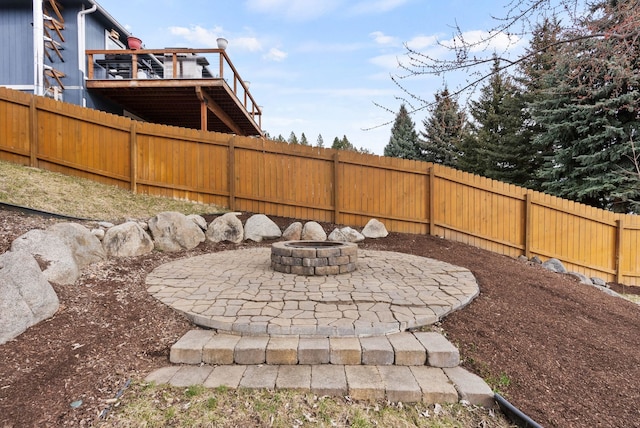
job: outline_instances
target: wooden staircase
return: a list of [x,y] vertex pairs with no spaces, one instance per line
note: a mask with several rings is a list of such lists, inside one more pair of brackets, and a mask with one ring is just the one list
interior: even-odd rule
[[67,76],[63,72],[56,68],[56,64],[65,62],[63,54],[65,39],[63,33],[65,26],[64,17],[62,13],[63,8],[57,0],[47,0],[43,3],[44,35],[45,57],[48,62],[44,66],[45,95],[57,99],[61,99],[64,88],[63,79]]

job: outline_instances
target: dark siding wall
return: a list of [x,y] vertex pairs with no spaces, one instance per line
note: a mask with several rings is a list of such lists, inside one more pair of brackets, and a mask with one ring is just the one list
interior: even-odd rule
[[33,85],[33,38],[32,15],[30,3],[25,7],[19,7],[3,6],[0,1],[0,40],[2,40],[0,47],[0,85]]

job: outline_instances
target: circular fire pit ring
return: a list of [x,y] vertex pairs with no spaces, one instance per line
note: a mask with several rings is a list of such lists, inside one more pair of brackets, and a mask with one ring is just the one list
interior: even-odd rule
[[325,241],[285,241],[272,244],[271,251],[271,268],[278,272],[310,276],[320,276],[341,274],[355,271],[357,267],[357,253],[358,247],[356,243]]

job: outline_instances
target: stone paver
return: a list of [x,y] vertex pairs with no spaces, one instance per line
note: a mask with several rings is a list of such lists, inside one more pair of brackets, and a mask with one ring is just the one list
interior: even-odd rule
[[454,367],[458,366],[460,361],[459,350],[441,334],[434,332],[416,332],[415,336],[427,350],[428,365],[435,367]]
[[237,344],[241,337],[237,335],[217,334],[210,339],[204,346],[202,350],[202,362],[213,365],[220,364],[234,364],[234,351]]
[[347,395],[348,391],[346,376],[345,371],[345,366],[339,365],[315,365],[311,366],[312,373],[311,384],[311,392],[318,395],[322,396],[326,395],[331,396],[343,396]]
[[350,397],[357,400],[381,400],[385,398],[385,387],[377,366],[368,366],[361,365],[357,366],[345,366],[345,369]]
[[203,384],[205,380],[211,373],[213,369],[211,366],[183,366],[175,373],[170,382],[173,386],[186,387],[194,385]]
[[379,366],[378,370],[385,386],[386,397],[388,401],[397,402],[420,402],[422,397],[422,392],[420,387],[413,374],[408,366]]
[[300,364],[326,364],[330,362],[329,342],[329,338],[300,338],[298,346],[298,359]]
[[247,367],[240,382],[239,387],[250,388],[269,389],[273,389],[275,388],[278,371],[278,366],[263,365],[253,366],[247,366]]
[[299,339],[296,337],[270,337],[266,350],[266,363],[269,364],[292,365],[298,364],[298,345]]
[[386,336],[375,336],[371,337],[366,337],[360,338],[361,348],[362,346],[362,364],[371,365],[390,365],[394,363],[394,355],[393,348]]
[[410,367],[411,371],[422,391],[422,397],[421,401],[427,404],[443,403],[454,403],[458,401],[458,395],[456,389],[442,369],[438,368],[423,366],[415,366]]
[[266,348],[269,341],[269,336],[242,336],[235,347],[234,354],[234,361],[238,364],[261,364],[266,362]]
[[211,339],[215,334],[215,332],[210,330],[192,330],[188,332],[171,347],[170,354],[170,360],[172,363],[199,364],[202,360],[203,354],[202,352],[203,348]]
[[305,391],[309,391],[311,387],[311,365],[285,365],[279,367],[278,375],[276,381],[276,388],[281,389],[287,389]]
[[416,338],[413,334],[406,332],[388,335],[387,337],[393,348],[395,355],[395,365],[413,366],[424,365],[426,361],[426,357],[427,353],[425,347]]
[[495,406],[494,394],[490,387],[478,376],[469,372],[461,367],[455,367],[451,368],[443,368],[444,372],[454,384],[460,398],[476,405],[480,405],[488,408]]
[[238,388],[241,380],[246,370],[247,366],[241,365],[233,365],[229,366],[222,366],[214,367],[212,371],[203,384],[206,388],[216,388],[222,386],[234,389]]
[[[463,268],[431,259],[400,253],[367,250],[360,250],[356,272],[310,278],[305,276],[276,272],[270,268],[270,248],[253,248],[240,250],[218,252],[171,262],[158,267],[147,276],[148,292],[159,300],[183,313],[195,323],[205,327],[245,335],[275,334],[282,335],[353,336],[384,335],[433,323],[450,312],[466,305],[480,292],[472,273]],[[307,303],[299,308],[282,304],[291,302]],[[364,310],[360,307],[368,304],[370,310]]]
[[362,352],[359,339],[354,337],[330,337],[330,364],[355,365],[361,364],[362,358]]

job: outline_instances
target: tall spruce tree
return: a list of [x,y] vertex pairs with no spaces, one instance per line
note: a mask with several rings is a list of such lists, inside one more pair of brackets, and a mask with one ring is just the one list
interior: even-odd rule
[[531,133],[525,126],[525,101],[512,79],[500,70],[500,60],[494,57],[493,72],[489,81],[481,90],[479,100],[471,102],[470,112],[474,120],[472,124],[472,137],[464,140],[460,167],[465,170],[510,183],[525,186],[530,185],[535,175],[537,165],[534,160],[538,150],[531,144]]
[[554,68],[548,75],[548,96],[534,104],[534,118],[545,130],[536,137],[538,144],[551,146],[554,152],[545,158],[545,163],[539,174],[545,190],[553,194],[588,204],[621,212],[638,211],[640,203],[640,179],[637,169],[637,143],[640,138],[640,116],[637,109],[640,104],[640,41],[637,35],[638,21],[637,2],[600,1],[578,32],[565,34],[565,38],[573,41],[564,45]]
[[290,134],[288,141],[289,144],[295,145],[299,144],[299,141],[295,133],[292,131]]
[[423,160],[453,167],[457,166],[462,144],[466,134],[468,125],[466,114],[461,109],[456,100],[452,97],[446,87],[435,94],[435,103],[430,110],[430,114],[423,122],[425,130],[420,132],[419,145],[421,149]]
[[408,112],[404,104],[402,104],[397,114],[391,131],[391,135],[388,143],[384,149],[384,156],[415,160],[421,159],[421,155],[417,133],[415,129],[415,125]]
[[525,104],[523,112],[523,123],[524,129],[531,141],[527,146],[529,150],[526,157],[529,161],[524,166],[527,170],[528,179],[525,185],[536,190],[542,190],[542,182],[539,176],[539,170],[543,167],[544,157],[552,154],[552,146],[548,143],[541,145],[541,140],[534,137],[546,131],[543,127],[532,118],[532,106],[535,102],[544,99],[549,81],[545,77],[554,68],[559,50],[559,43],[562,29],[558,18],[547,18],[533,28],[531,43],[526,50],[526,54],[519,63],[515,80],[521,87],[521,96]]
[[304,132],[301,135],[299,143],[302,145],[308,146],[309,144],[308,140]]
[[324,148],[324,140],[321,134],[319,134],[317,138],[316,145],[316,147],[320,148]]

